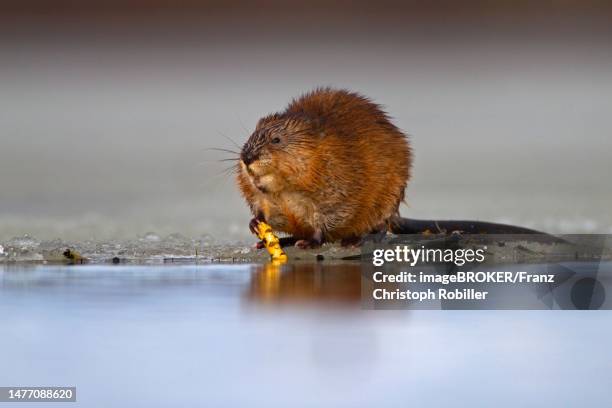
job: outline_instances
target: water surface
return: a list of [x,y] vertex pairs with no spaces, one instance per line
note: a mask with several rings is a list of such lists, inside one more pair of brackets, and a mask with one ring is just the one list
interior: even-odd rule
[[3,326],[0,337],[1,385],[76,385],[78,402],[67,406],[108,407],[269,406],[435,406],[476,399],[475,406],[577,406],[610,400],[612,393],[608,387],[611,362],[609,348],[611,333],[609,312],[549,311],[374,311],[361,309],[358,263],[293,265],[281,271],[258,265],[164,265],[2,266],[0,270],[0,310]]

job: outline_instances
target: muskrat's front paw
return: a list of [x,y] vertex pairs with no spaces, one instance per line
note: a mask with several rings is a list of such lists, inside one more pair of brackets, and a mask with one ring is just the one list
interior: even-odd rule
[[321,246],[321,242],[317,240],[299,240],[295,242],[295,247],[296,247],[300,249],[312,249],[317,248]]
[[260,222],[257,218],[252,218],[249,223],[249,227],[250,231],[254,234],[257,234],[258,226]]
[[263,241],[259,241],[253,245],[253,248],[257,250],[264,249],[265,247],[265,243]]

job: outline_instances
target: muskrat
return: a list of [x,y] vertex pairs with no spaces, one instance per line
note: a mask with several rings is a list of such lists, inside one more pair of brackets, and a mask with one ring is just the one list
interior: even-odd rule
[[342,89],[318,88],[293,100],[284,111],[263,117],[241,150],[237,173],[238,185],[254,216],[250,226],[252,231],[259,221],[266,221],[275,231],[287,233],[296,246],[304,248],[320,246],[323,242],[340,241],[344,244],[358,244],[364,235],[377,232],[412,233],[449,226],[476,232],[483,226],[486,232],[507,233],[535,232],[517,227],[467,221],[438,222],[403,219],[399,215],[399,206],[405,199],[405,191],[411,175],[412,151],[408,137],[391,122],[390,118],[381,107],[365,96]]

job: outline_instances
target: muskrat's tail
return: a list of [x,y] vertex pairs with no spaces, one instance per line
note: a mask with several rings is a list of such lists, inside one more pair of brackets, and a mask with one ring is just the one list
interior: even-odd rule
[[450,234],[456,232],[463,234],[533,234],[550,235],[545,233],[531,229],[517,226],[487,222],[463,220],[420,220],[404,218],[397,216],[390,218],[388,224],[391,232],[395,234],[412,234],[431,233],[436,234],[445,233]]

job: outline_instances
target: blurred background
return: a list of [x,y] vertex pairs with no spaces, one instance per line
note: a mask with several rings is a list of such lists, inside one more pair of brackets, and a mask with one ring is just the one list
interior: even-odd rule
[[466,218],[514,223],[555,233],[612,232],[611,192],[612,104],[612,6],[606,1],[529,2],[525,1],[414,2],[292,1],[242,2],[177,0],[4,1],[0,2],[0,240],[27,233],[41,239],[111,239],[148,233],[198,235],[206,233],[238,240],[248,237],[248,211],[221,159],[227,156],[206,148],[235,148],[229,138],[242,145],[260,116],[282,109],[292,97],[323,84],[362,92],[384,105],[399,127],[410,135],[415,151],[414,174],[407,193],[410,206],[401,209],[404,216],[427,218]]

